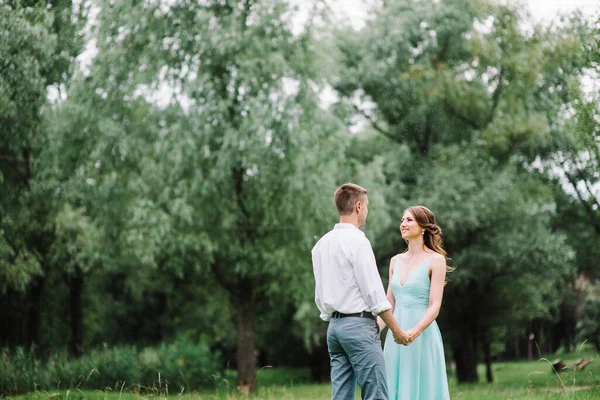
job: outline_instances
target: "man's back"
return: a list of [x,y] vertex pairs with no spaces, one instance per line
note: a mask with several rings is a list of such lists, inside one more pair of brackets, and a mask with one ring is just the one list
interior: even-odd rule
[[383,288],[377,270],[374,257],[370,243],[362,231],[353,225],[341,223],[335,225],[334,229],[323,236],[313,248],[312,253],[313,269],[316,283],[315,300],[321,314],[321,319],[328,321],[334,311],[346,314],[350,314],[365,311],[374,311],[382,306],[381,302],[387,302],[383,294]]

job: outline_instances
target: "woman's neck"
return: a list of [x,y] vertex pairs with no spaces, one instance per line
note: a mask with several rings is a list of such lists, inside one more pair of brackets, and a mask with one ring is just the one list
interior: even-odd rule
[[407,253],[411,256],[415,256],[425,252],[425,246],[424,241],[422,236],[411,240],[408,240],[408,248]]

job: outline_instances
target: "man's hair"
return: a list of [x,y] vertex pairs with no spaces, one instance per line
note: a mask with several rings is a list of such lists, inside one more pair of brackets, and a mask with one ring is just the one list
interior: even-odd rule
[[348,215],[352,214],[355,206],[358,201],[363,201],[367,193],[366,189],[358,185],[350,183],[346,183],[337,188],[334,196],[337,209],[340,215]]

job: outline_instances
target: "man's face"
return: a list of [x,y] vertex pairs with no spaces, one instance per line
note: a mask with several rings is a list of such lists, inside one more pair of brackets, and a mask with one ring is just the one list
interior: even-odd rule
[[358,212],[358,219],[359,227],[365,226],[368,213],[368,204],[369,200],[366,194],[361,202],[360,200],[360,209]]

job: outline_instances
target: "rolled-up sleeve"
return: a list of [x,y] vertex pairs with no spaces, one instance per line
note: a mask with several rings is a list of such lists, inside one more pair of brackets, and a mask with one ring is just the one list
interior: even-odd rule
[[320,318],[324,321],[330,321],[332,314],[325,311],[323,303],[321,300],[320,295],[320,291],[318,287],[318,285],[316,285],[315,292],[315,302],[320,312]]
[[363,297],[373,315],[377,315],[392,308],[391,304],[387,299],[378,270],[374,254],[371,246],[367,238],[356,250],[355,257],[353,264],[354,273],[360,290]]

